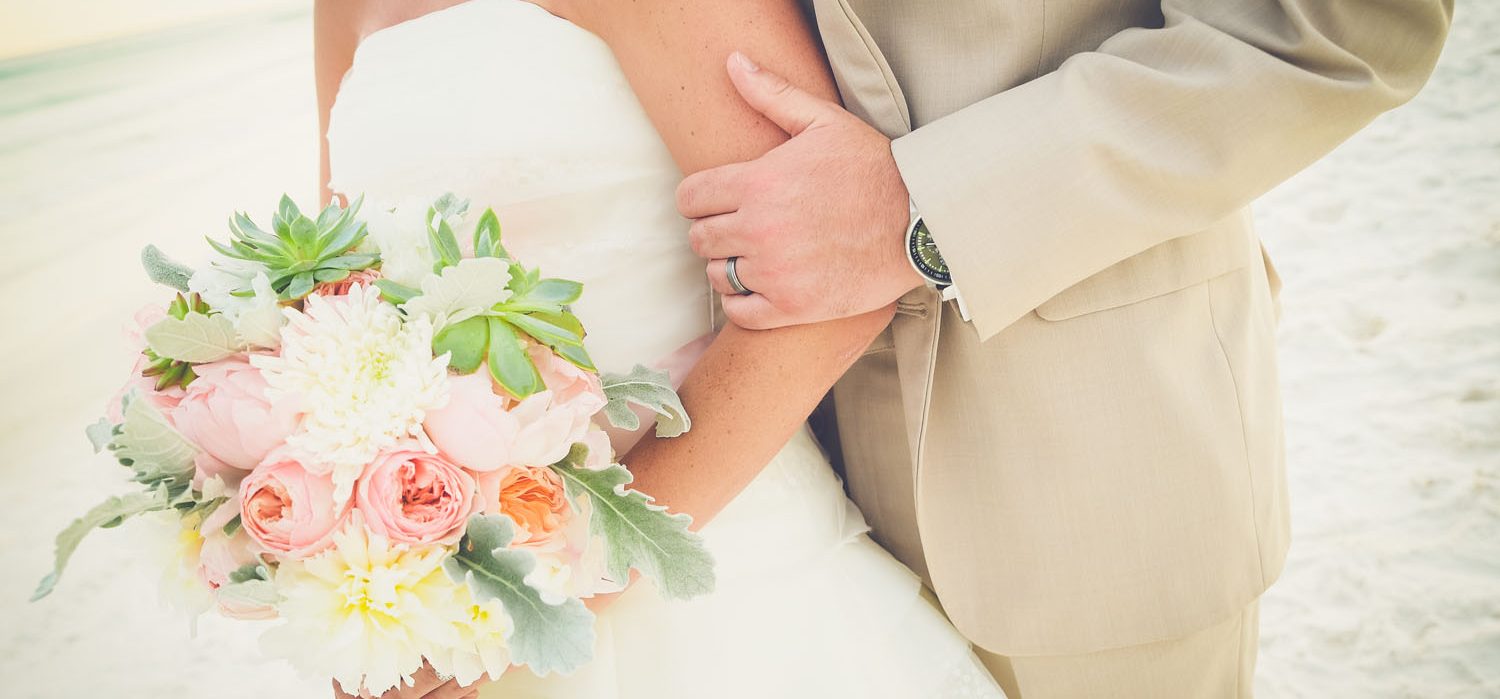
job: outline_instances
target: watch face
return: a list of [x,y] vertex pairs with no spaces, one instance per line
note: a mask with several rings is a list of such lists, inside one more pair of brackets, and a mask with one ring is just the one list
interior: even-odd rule
[[936,284],[949,286],[952,282],[951,274],[947,264],[938,249],[924,221],[918,219],[909,238],[909,255],[920,273]]

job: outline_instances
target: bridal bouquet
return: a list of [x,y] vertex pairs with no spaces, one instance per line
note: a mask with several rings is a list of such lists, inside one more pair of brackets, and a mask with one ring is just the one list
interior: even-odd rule
[[233,618],[280,619],[264,636],[264,647],[311,673],[335,678],[346,691],[380,693],[407,680],[425,662],[466,684],[519,663],[541,674],[576,668],[592,656],[593,617],[581,599],[619,588],[637,568],[670,597],[689,598],[713,587],[712,561],[683,515],[671,515],[628,486],[633,476],[615,461],[600,419],[629,430],[640,426],[634,404],[657,414],[657,435],[676,436],[690,423],[665,374],[638,367],[627,376],[599,376],[584,347],[584,328],[568,308],[583,292],[579,282],[542,277],[507,255],[493,210],[479,217],[466,247],[455,234],[468,205],[447,194],[426,210],[425,222],[373,239],[359,215],[360,201],[309,217],[284,196],[267,232],[239,213],[209,267],[193,272],[149,246],[141,255],[150,278],[179,292],[168,302],[138,314],[140,356],[126,386],[88,433],[97,450],[109,450],[139,487],[96,506],[57,536],[55,569],[40,584],[33,599],[49,594],[85,533],[145,513],[164,512],[181,555],[177,576],[190,581],[179,599],[196,612],[214,607]]

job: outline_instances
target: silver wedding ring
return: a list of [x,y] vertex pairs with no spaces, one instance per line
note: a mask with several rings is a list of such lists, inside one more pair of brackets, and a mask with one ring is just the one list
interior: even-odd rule
[[738,257],[728,257],[725,262],[725,270],[728,283],[737,295],[746,296],[751,295],[754,293],[742,283],[737,274],[737,263]]

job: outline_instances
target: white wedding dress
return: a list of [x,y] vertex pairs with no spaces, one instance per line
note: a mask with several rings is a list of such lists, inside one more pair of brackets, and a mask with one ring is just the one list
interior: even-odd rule
[[[674,189],[681,176],[606,46],[591,34],[519,0],[474,0],[391,27],[364,39],[337,96],[328,133],[334,191],[365,195],[372,228],[391,206],[410,215],[447,190],[471,199],[475,212],[492,205],[501,218],[504,243],[514,256],[550,275],[582,280],[586,293],[575,309],[589,331],[589,348],[602,370],[619,371],[661,359],[710,331],[709,294],[701,263],[687,245],[687,223],[674,212]],[[486,697],[556,697],[586,699],[682,699],[750,697],[1001,697],[961,637],[922,592],[918,579],[866,536],[866,525],[805,428],[702,533],[717,562],[717,592],[689,602],[664,602],[646,580],[625,592],[600,618],[596,660],[571,675],[540,678],[515,670],[485,690]]]

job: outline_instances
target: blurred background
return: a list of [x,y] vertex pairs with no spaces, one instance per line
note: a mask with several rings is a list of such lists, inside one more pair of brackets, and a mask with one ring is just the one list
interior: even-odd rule
[[[256,625],[204,616],[193,633],[187,617],[160,605],[149,521],[97,533],[84,544],[56,594],[34,605],[25,600],[49,565],[52,535],[99,499],[123,489],[120,469],[92,454],[81,428],[95,420],[133,361],[119,328],[135,309],[161,298],[139,269],[136,255],[150,241],[194,264],[207,252],[202,236],[223,236],[225,216],[238,208],[266,218],[283,190],[308,206],[316,201],[317,131],[312,81],[310,3],[303,0],[52,0],[45,2],[4,1],[0,12],[0,297],[7,300],[0,340],[0,553],[0,696],[15,697],[327,697],[327,685],[259,657]],[[1500,2],[1461,2],[1452,35],[1431,83],[1414,102],[1380,119],[1322,161],[1265,197],[1256,208],[1261,233],[1285,280],[1281,351],[1295,538],[1286,574],[1264,599],[1257,685],[1261,697],[1500,697],[1500,89]]]

